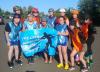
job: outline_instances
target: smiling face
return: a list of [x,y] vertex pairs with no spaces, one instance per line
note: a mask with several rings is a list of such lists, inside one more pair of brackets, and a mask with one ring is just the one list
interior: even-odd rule
[[75,20],[77,18],[77,14],[73,14],[72,16]]
[[54,14],[54,12],[49,12],[49,16],[53,16]]
[[70,28],[72,31],[74,29],[74,25],[71,25]]
[[20,18],[14,18],[14,23],[17,24],[20,22]]
[[28,16],[28,21],[31,22],[33,21],[33,16]]
[[42,21],[42,26],[46,26],[47,22],[46,21]]
[[85,19],[85,23],[92,24],[92,20],[91,19],[87,19],[86,21]]
[[65,12],[60,12],[61,17],[62,16],[65,16]]
[[38,16],[40,14],[36,12],[32,14],[34,15],[32,16]]
[[21,11],[20,10],[16,10],[15,13],[17,14],[21,14]]
[[60,24],[64,24],[65,21],[63,17],[60,17],[59,20]]

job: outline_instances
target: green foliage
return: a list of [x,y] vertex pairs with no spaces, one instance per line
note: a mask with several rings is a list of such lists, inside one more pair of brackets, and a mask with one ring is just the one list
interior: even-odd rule
[[95,25],[99,25],[100,21],[100,0],[80,0],[79,5],[78,6],[80,11],[80,15],[81,19],[85,19],[87,16],[91,16],[93,19],[93,21]]

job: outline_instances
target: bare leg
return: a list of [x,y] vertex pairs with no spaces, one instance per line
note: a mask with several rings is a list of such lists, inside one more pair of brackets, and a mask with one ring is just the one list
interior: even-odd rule
[[50,58],[49,63],[52,63],[53,59],[53,57],[51,55]]
[[75,66],[74,59],[75,54],[77,53],[76,49],[73,49],[70,56],[71,60],[71,66]]
[[84,58],[84,56],[85,52],[81,52],[80,55],[80,60],[86,69],[86,66],[87,68],[86,62]]
[[63,59],[62,55],[61,46],[58,46],[58,50],[60,63],[63,64]]
[[45,63],[49,62],[48,61],[48,56],[46,52],[44,52]]
[[13,46],[9,46],[8,57],[8,61],[11,62],[13,54],[13,50],[14,50]]
[[19,50],[18,46],[14,46],[15,52],[15,56],[16,60],[18,60],[19,54]]
[[65,63],[66,64],[68,64],[68,60],[67,51],[67,46],[62,46],[62,51]]
[[62,46],[62,51],[65,63],[65,65],[64,69],[67,70],[69,69],[68,61],[67,50],[67,46]]

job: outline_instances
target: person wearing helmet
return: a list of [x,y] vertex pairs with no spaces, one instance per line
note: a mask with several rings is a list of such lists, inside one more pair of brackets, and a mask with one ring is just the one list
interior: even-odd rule
[[[50,44],[53,44],[51,43],[51,37],[48,36],[47,38],[49,43],[47,45],[44,52],[44,58],[45,60],[44,61],[45,63],[52,63],[53,62],[53,57],[55,55],[55,49],[53,47],[50,47]],[[41,20],[41,28],[51,28],[50,24],[47,24],[47,18],[45,17],[42,18],[42,20]],[[49,54],[49,57],[48,57]],[[48,59],[49,58],[49,59]]]
[[40,28],[50,28],[50,26],[51,25],[47,24],[47,18],[45,17],[44,16],[41,20]]
[[[47,25],[49,28],[54,28],[55,27],[55,20],[56,20],[56,17],[54,16],[54,9],[53,8],[51,8],[48,10],[49,16],[46,18]],[[55,55],[55,49],[54,48],[51,48],[52,47],[48,48],[48,53],[47,52],[44,52],[44,57],[45,57],[45,63],[48,63],[49,60],[49,63],[52,63],[53,62],[53,57]],[[50,54],[50,51],[52,51],[51,53],[53,52],[53,54]],[[48,59],[48,55],[50,56],[50,59]],[[49,54],[47,55],[47,54]],[[42,23],[43,24],[43,23]]]
[[[16,55],[15,56],[15,62],[18,64],[22,65],[22,61],[20,60],[19,59],[19,49],[20,51],[19,46],[19,33],[22,29],[22,25],[20,21],[20,17],[21,18],[19,14],[14,14],[13,19],[14,20],[6,24],[5,29],[5,33],[8,49],[9,47],[8,54],[8,66],[11,68],[13,68],[13,64],[14,65],[12,60],[12,56]],[[14,53],[14,54],[13,55],[13,53]]]
[[[22,11],[20,6],[14,6],[13,9],[14,14],[18,14],[21,15]],[[21,17],[21,21],[23,24],[25,19]]]
[[25,21],[24,22],[23,28],[26,30],[27,29],[28,30],[37,29],[38,27],[38,25],[36,21],[33,21],[33,14],[29,13],[27,16],[27,20]]
[[[31,30],[39,28],[38,27],[38,25],[36,21],[34,23],[33,19],[33,15],[34,14],[30,13],[27,15],[27,19],[28,20],[24,21],[23,27],[23,31],[27,30]],[[34,62],[34,57],[32,56],[28,57],[27,58],[28,64],[33,64]]]
[[[79,11],[77,10],[73,10],[71,11],[72,15],[72,19],[70,21],[70,26],[72,26],[72,25],[76,27],[74,28],[79,28],[79,20],[77,16],[79,13]],[[79,56],[77,53],[75,56],[75,60],[78,65],[80,63]],[[71,46],[73,49],[73,43],[71,42]],[[73,41],[72,40],[70,37],[71,41]],[[70,36],[71,36],[71,35],[70,34]]]
[[[60,16],[63,16],[64,17],[66,21],[65,21],[68,26],[69,26],[69,20],[67,16],[66,15],[66,10],[63,8],[61,8],[60,10],[59,8]],[[57,19],[57,23],[59,24],[59,19]]]
[[13,8],[13,12],[17,14],[21,14],[21,8],[18,6],[14,6]]
[[55,23],[56,17],[54,15],[54,10],[55,9],[51,8],[48,10],[49,16],[47,18],[47,24],[49,24],[53,29],[55,27]]
[[[71,11],[72,15],[72,19],[70,21],[70,26],[74,25],[76,28],[80,28],[78,27],[80,26],[78,17],[79,11],[74,9],[74,10]],[[79,64],[79,55],[77,53],[75,56],[76,63]],[[72,48],[73,46],[72,41],[71,43]]]
[[73,24],[75,24],[76,27],[79,27],[80,25],[78,16],[79,12],[78,10],[73,10],[71,11],[72,15],[72,18],[70,22],[71,26]]
[[40,21],[39,12],[37,8],[32,8],[33,20],[34,21],[36,21],[39,25],[40,23]]

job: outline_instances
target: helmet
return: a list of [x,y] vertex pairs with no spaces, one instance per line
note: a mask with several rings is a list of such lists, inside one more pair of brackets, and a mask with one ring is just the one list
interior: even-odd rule
[[73,14],[79,15],[77,14],[79,14],[79,10],[75,10],[75,9],[70,12]]
[[59,9],[59,12],[65,12],[67,11],[63,8]]
[[54,10],[55,9],[51,8],[47,11],[50,12],[54,12]]
[[36,8],[32,8],[32,12],[35,13],[39,13],[38,9]]
[[47,17],[45,16],[44,15],[41,19],[41,21],[45,21],[46,22],[47,21]]
[[21,18],[20,14],[14,14],[13,16],[13,20],[15,18]]
[[13,9],[14,13],[16,10],[21,10],[21,7],[17,6],[14,6]]

